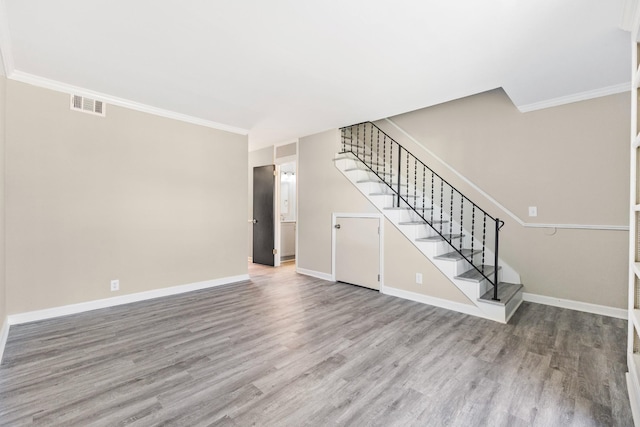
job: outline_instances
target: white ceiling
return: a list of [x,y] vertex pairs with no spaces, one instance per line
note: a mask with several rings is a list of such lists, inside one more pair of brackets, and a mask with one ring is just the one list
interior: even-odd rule
[[365,0],[178,0],[109,0],[0,0],[4,2],[0,25],[8,21],[8,29],[0,30],[2,52],[10,79],[42,78],[68,85],[248,131],[252,148],[358,122],[382,118],[501,87],[522,111],[596,95],[619,92],[628,87],[630,73],[629,34],[619,28],[625,0]]

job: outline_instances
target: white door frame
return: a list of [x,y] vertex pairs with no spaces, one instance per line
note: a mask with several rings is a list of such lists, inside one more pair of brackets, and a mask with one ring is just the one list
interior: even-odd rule
[[332,215],[332,268],[331,272],[332,281],[336,282],[336,229],[335,227],[338,217],[353,218],[371,218],[378,219],[379,229],[379,261],[380,287],[379,292],[384,294],[384,245],[384,216],[379,213],[334,213]]

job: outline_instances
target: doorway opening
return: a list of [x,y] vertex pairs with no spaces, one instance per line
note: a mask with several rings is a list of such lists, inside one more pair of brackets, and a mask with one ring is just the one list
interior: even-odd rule
[[297,188],[296,162],[293,161],[279,165],[279,202],[280,240],[280,263],[295,262],[296,246],[297,208]]

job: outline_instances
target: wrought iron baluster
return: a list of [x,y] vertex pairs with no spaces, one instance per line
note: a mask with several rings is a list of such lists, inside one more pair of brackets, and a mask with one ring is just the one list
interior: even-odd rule
[[406,152],[406,182],[407,200],[409,196],[409,153],[409,152],[405,150]]
[[354,132],[352,128],[350,128],[350,152],[353,153],[354,133]]
[[498,265],[499,261],[498,254],[500,221],[497,217],[495,223],[495,237],[494,260],[494,289],[493,300],[499,301],[498,294]]
[[[463,232],[464,211],[464,198],[461,193],[460,196],[460,201],[461,199],[460,208],[460,236],[462,236]],[[459,246],[462,251],[462,237],[460,237],[459,242]],[[473,252],[472,250],[470,257],[473,259]]]
[[359,149],[359,143],[360,137],[359,139],[360,130],[360,126],[356,126],[356,157],[358,157]]
[[379,158],[380,152],[379,148],[380,142],[380,131],[378,128],[377,132],[376,149],[376,171],[379,175],[379,162],[380,164]]
[[434,183],[435,175],[433,171],[431,171],[431,212],[430,214],[431,224],[433,224],[434,206],[435,206],[434,195]]
[[[413,207],[414,209],[419,206],[418,205],[418,160],[414,156],[413,161]],[[409,194],[409,189],[407,186],[407,194]],[[424,214],[424,213],[423,211],[421,216],[421,218]]]
[[441,182],[440,189],[440,232],[441,236],[443,232],[443,210],[444,198],[443,200],[444,194],[444,183],[442,179],[440,179],[440,184]]
[[485,260],[486,240],[486,228],[487,214],[485,213],[483,217],[483,226],[482,247],[482,261],[481,265],[482,273],[484,273],[485,267]]
[[364,162],[365,155],[366,149],[366,124],[363,124],[362,127],[362,147],[361,145],[362,152],[360,156],[360,159]]
[[472,212],[471,231],[471,247],[472,253],[474,248],[474,243],[475,237],[474,239],[475,217],[475,203],[472,207]]
[[372,168],[374,161],[373,149],[374,151],[374,130],[372,126],[368,126],[370,127],[369,133],[370,155],[369,163]]
[[396,207],[400,207],[401,182],[401,163],[402,147],[399,143],[398,146],[398,167],[397,188],[397,192],[396,196],[397,202]]
[[364,124],[363,125],[363,132],[362,157],[362,161],[366,163],[365,161],[366,157],[367,134],[367,127],[366,123]]
[[450,210],[449,215],[450,219],[449,224],[449,232],[450,236],[453,232],[453,228],[452,230],[453,225],[454,211],[453,212],[454,200],[454,196],[453,187],[451,187],[450,196]]
[[423,163],[422,178],[422,214],[424,219],[425,213],[425,201],[426,193],[425,195],[426,189],[426,167]]
[[386,135],[387,134],[383,135],[383,174],[387,175],[386,174]]

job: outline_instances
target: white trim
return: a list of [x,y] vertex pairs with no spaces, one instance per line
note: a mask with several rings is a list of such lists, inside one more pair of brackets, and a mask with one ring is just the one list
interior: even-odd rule
[[7,318],[3,323],[2,327],[0,330],[0,365],[2,362],[3,356],[7,341],[8,337],[9,329],[10,326]]
[[14,65],[11,40],[5,4],[5,0],[0,0],[0,53],[3,63],[5,76],[8,77],[14,73]]
[[464,182],[504,212],[510,217],[523,227],[530,228],[544,228],[567,229],[611,230],[614,231],[628,231],[630,226],[614,225],[569,224],[552,224],[526,223],[515,214],[482,189],[475,184],[451,166],[393,121],[389,117],[383,120],[385,120],[424,151]]
[[16,314],[8,316],[8,324],[12,325],[42,320],[73,314],[104,308],[105,308],[162,297],[180,294],[197,290],[205,289],[238,282],[250,280],[248,274],[233,276],[205,281],[159,289],[114,297],[57,307]]
[[626,379],[628,391],[629,400],[631,408],[634,425],[640,426],[640,385],[638,384],[635,363],[631,362],[632,363],[628,363],[629,371],[626,375]]
[[603,225],[581,224],[553,224],[531,223],[523,223],[523,226],[527,228],[545,228],[568,229],[574,229],[597,230],[624,231],[629,231],[629,226],[615,225]]
[[385,216],[379,213],[337,213],[333,212],[332,217],[332,280],[336,282],[336,230],[335,225],[338,217],[349,218],[369,218],[378,219],[379,235],[379,274],[380,278],[379,283],[379,291],[382,292],[384,288],[384,222]]
[[323,280],[332,282],[334,281],[332,275],[327,273],[311,270],[299,267],[296,267],[296,272],[300,274],[312,277]]
[[200,118],[162,109],[134,101],[121,98],[64,83],[34,75],[16,70],[6,76],[13,80],[60,92],[79,95],[101,100],[107,103],[134,110],[158,116],[189,123],[242,135],[248,135],[248,130],[219,123]]
[[559,106],[571,103],[583,101],[600,97],[626,92],[631,90],[631,82],[627,82],[619,84],[597,89],[569,95],[520,106],[516,106],[520,112],[524,113],[547,108]]
[[614,307],[600,305],[577,301],[558,298],[528,293],[523,293],[523,301],[541,304],[584,312],[622,319],[628,319],[628,310]]
[[296,203],[295,210],[296,208],[295,222],[295,248],[294,253],[296,266],[297,266],[299,257],[299,239],[298,235],[299,225],[299,171],[299,152],[300,144],[298,138],[296,141],[296,161],[296,180],[295,197]]
[[413,292],[400,289],[389,286],[385,286],[384,290],[381,293],[392,296],[441,308],[465,314],[481,317],[487,319],[496,320],[486,316],[477,306],[471,304],[465,304]]
[[[274,267],[279,267],[281,259],[281,242],[280,199],[281,195],[280,175],[280,165],[275,164],[275,161],[273,165],[275,173],[273,179],[273,228],[274,232],[273,239],[273,245],[276,253],[274,254]],[[274,146],[273,155],[275,160],[275,148]]]

